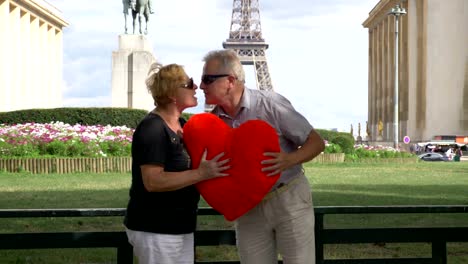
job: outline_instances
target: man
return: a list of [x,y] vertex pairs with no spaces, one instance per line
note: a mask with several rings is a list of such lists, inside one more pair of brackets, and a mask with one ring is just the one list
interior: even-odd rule
[[273,92],[254,90],[245,88],[245,76],[243,68],[237,54],[231,50],[210,51],[205,57],[202,80],[200,87],[204,92],[207,104],[213,104],[217,105],[212,112],[218,116],[231,127],[236,127],[245,122],[252,119],[260,119],[266,121],[275,128],[279,136],[281,153],[265,153],[266,159],[261,163],[266,166],[262,169],[272,175],[282,172],[281,176],[275,185],[260,204],[238,219],[235,224],[238,250],[242,264],[268,264],[277,263],[277,254],[281,254],[285,264],[296,264],[315,263],[314,213],[310,188],[308,181],[303,172],[302,163],[311,160],[322,152],[325,146],[323,140],[304,117],[295,110],[287,99],[280,95]]

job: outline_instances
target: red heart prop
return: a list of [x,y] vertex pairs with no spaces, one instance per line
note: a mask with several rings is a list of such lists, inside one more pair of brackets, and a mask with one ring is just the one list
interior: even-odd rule
[[204,150],[208,149],[207,160],[222,152],[226,153],[221,159],[229,158],[231,169],[224,171],[230,175],[200,182],[195,185],[208,204],[223,215],[227,220],[232,221],[243,215],[258,204],[271,189],[281,175],[268,176],[262,170],[261,160],[265,160],[264,152],[280,152],[278,136],[274,128],[264,121],[260,120],[250,120],[244,123],[238,128],[231,128],[215,115],[208,113],[192,115],[184,127],[184,142],[191,157],[193,168],[198,168]]

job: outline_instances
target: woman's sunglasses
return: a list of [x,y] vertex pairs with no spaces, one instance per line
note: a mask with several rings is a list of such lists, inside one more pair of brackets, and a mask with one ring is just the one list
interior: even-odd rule
[[193,78],[190,78],[188,82],[187,83],[180,86],[182,88],[193,90],[195,89],[195,87],[194,83]]
[[208,85],[212,83],[218,79],[219,78],[230,76],[229,74],[219,74],[217,75],[202,75],[202,77],[201,79],[203,83]]

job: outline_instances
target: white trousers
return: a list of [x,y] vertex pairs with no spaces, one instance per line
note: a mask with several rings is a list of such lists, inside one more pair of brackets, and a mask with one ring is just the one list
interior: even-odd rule
[[240,259],[242,264],[270,264],[277,263],[278,253],[282,256],[283,264],[311,264],[315,263],[315,259],[314,214],[310,186],[306,177],[302,174],[288,189],[275,191],[249,212],[238,219],[235,223],[236,229],[237,243]]
[[130,243],[133,247],[134,254],[138,259],[138,264],[194,264],[194,233],[177,235],[161,234],[137,231],[126,229],[127,236]]

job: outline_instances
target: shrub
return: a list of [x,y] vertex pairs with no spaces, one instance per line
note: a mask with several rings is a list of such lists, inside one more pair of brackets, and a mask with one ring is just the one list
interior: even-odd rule
[[341,153],[343,152],[340,146],[336,144],[331,143],[327,143],[326,142],[325,147],[324,153]]
[[352,153],[354,148],[354,140],[353,136],[348,133],[334,131],[321,129],[316,129],[317,133],[325,140],[331,143],[338,145],[344,153]]
[[[16,124],[33,123],[41,123],[62,122],[67,124],[96,125],[125,126],[134,129],[149,111],[138,109],[105,107],[103,108],[66,108],[44,109],[32,109],[7,112],[0,112],[0,123],[8,124],[12,125]],[[187,113],[183,113],[182,115],[186,120],[193,114]]]
[[333,143],[339,145],[345,154],[348,154],[353,153],[354,149],[354,141],[352,140],[348,137],[341,135],[339,135],[329,140]]

